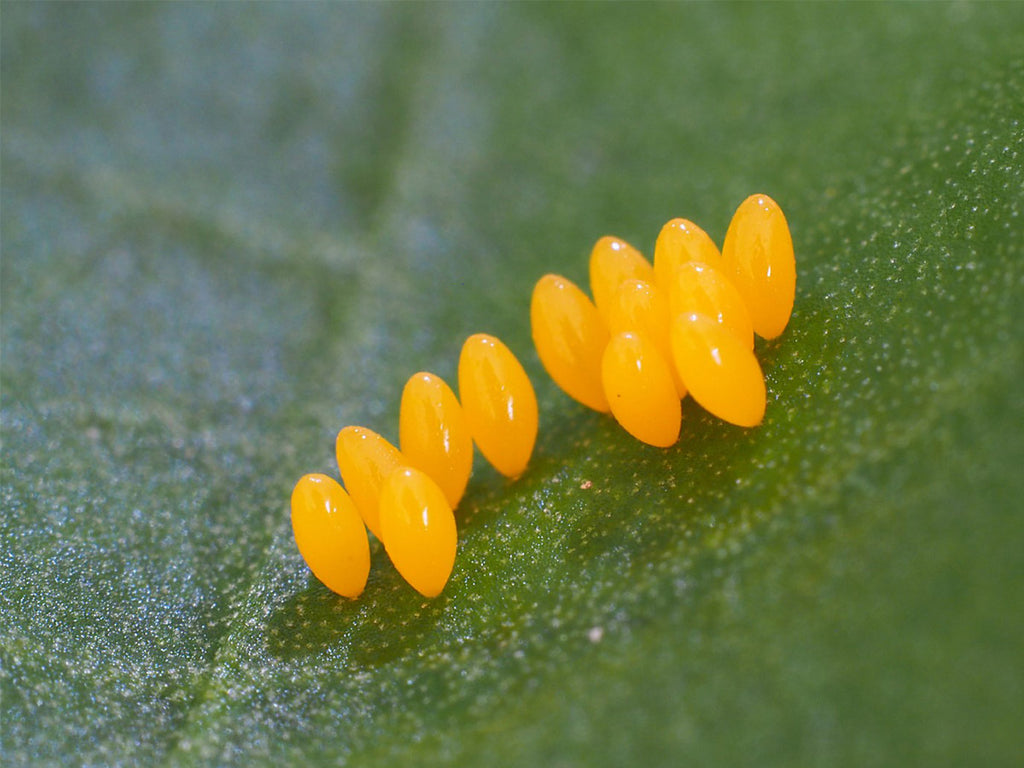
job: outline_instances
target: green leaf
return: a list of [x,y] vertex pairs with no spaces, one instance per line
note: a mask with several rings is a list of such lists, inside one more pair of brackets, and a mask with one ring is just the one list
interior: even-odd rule
[[[1014,764],[1021,753],[1024,407],[1024,227],[1024,19],[1014,4],[637,6],[42,4],[6,2],[2,24],[2,516],[0,520],[0,760],[2,764],[711,765]],[[735,205],[755,190],[770,193],[788,213],[799,261],[796,310],[784,336],[756,348],[769,382],[768,418],[754,431],[728,427],[687,403],[681,442],[669,451],[646,447],[560,393],[543,371],[529,341],[528,302],[533,282],[553,270],[585,284],[587,252],[597,237],[614,232],[650,253],[659,226],[674,215],[697,220],[720,242]],[[479,460],[459,516],[461,549],[443,596],[425,602],[400,579],[377,544],[366,593],[354,603],[330,594],[307,571],[292,541],[287,498],[302,473],[335,472],[332,438],[343,425],[364,424],[396,438],[398,396],[408,375],[425,368],[452,380],[462,339],[478,330],[500,335],[522,359],[540,396],[541,434],[529,472],[511,484]]]

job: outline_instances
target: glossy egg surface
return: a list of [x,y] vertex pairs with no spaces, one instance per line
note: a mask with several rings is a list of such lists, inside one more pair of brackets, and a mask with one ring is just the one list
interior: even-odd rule
[[370,567],[370,555],[366,528],[354,504],[339,483],[326,475],[318,474],[306,474],[296,484],[291,495],[291,521],[297,546],[306,563],[315,576],[332,591],[349,598],[358,597],[365,587]]
[[426,597],[436,597],[443,589],[452,571],[457,550],[457,533],[454,515],[441,488],[426,474],[412,467],[403,467],[389,475],[382,488],[380,499],[380,516],[385,548],[396,569],[411,586]]
[[721,270],[702,262],[690,261],[677,268],[670,285],[670,308],[673,317],[686,313],[699,313],[711,317],[732,331],[752,349],[754,345],[753,327],[744,299],[737,289]]
[[715,320],[704,315],[694,313],[680,315],[673,320],[671,330],[671,343],[674,363],[690,394],[702,407],[721,419],[740,426],[749,427],[759,424],[764,416],[766,404],[766,391],[764,377],[753,351],[733,333]]
[[744,298],[756,333],[763,338],[772,339],[782,334],[792,313],[795,296],[796,270],[792,239],[787,221],[781,209],[773,199],[763,194],[756,194],[749,197],[739,206],[732,219],[725,238],[722,255],[722,268]]
[[688,261],[698,261],[717,266],[721,258],[720,251],[708,234],[700,227],[688,219],[674,218],[666,223],[660,231],[656,241],[654,259],[655,280],[667,293],[676,268]]
[[599,412],[607,412],[609,408],[601,383],[601,359],[609,334],[604,321],[594,304],[573,282],[559,275],[549,274],[539,279],[532,294],[530,315],[532,335],[540,360],[555,383],[577,401]]
[[464,412],[454,393],[443,379],[429,372],[418,372],[409,378],[403,390],[400,405],[400,451],[410,465],[424,472],[436,481],[444,492],[450,506],[455,510],[464,493],[472,470],[473,450],[472,438]]
[[[629,279],[620,284],[613,301],[610,314],[609,329],[612,334],[627,332],[638,333],[653,342],[665,361],[671,361],[671,352],[669,339],[670,317],[670,307],[665,295],[656,284],[641,280]],[[676,386],[678,396],[682,399],[686,394],[685,386],[676,373],[673,366],[669,366]]]
[[484,456],[498,471],[509,477],[518,477],[527,467],[536,439],[538,428],[538,408],[535,392],[525,371],[510,349],[496,337],[485,334],[475,334],[466,340],[461,351],[458,368],[459,395],[473,440]]
[[380,489],[385,479],[397,468],[407,463],[397,449],[378,433],[364,427],[351,426],[341,429],[336,440],[336,456],[340,472],[346,488],[366,525],[377,538],[381,539],[378,510]]
[[681,423],[681,405],[670,368],[670,362],[666,360],[653,342],[638,333],[624,332],[612,336],[603,356],[602,368],[603,382],[613,415],[622,427],[634,437],[648,444],[660,447],[672,446],[678,439]]
[[589,275],[591,291],[595,305],[607,324],[609,320],[609,315],[614,296],[621,283],[628,279],[637,279],[649,282],[654,282],[654,273],[652,265],[637,249],[619,238],[611,236],[606,236],[599,239],[592,250],[589,263]]

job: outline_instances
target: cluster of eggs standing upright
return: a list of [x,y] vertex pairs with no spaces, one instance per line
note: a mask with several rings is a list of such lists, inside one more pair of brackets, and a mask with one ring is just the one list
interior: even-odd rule
[[[592,300],[566,277],[544,275],[534,287],[530,311],[533,340],[544,368],[565,392],[586,406],[612,415],[634,438],[664,448],[677,442],[681,425],[681,400],[688,395],[716,417],[747,428],[761,423],[767,405],[764,378],[754,352],[754,334],[770,340],[780,335],[789,321],[795,294],[795,262],[788,224],[779,206],[765,194],[747,197],[734,214],[721,251],[702,229],[686,219],[673,219],[663,226],[655,245],[653,265],[634,247],[615,237],[601,237],[592,250],[589,267]],[[364,590],[371,564],[367,527],[381,542],[398,572],[423,596],[433,597],[441,593],[454,566],[457,538],[454,513],[471,475],[474,444],[499,473],[517,478],[529,463],[538,430],[538,405],[530,380],[512,351],[493,335],[475,334],[464,342],[458,364],[459,400],[445,381],[432,373],[417,372],[406,383],[400,403],[399,449],[373,430],[351,426],[340,430],[336,443],[337,462],[345,488],[325,474],[304,475],[295,486],[291,500],[292,525],[298,548],[314,575],[334,592],[354,599]]]

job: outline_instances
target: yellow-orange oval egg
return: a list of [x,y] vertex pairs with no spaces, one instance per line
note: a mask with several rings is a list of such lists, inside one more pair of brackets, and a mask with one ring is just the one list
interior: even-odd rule
[[700,227],[691,221],[675,217],[663,226],[656,240],[654,260],[655,281],[668,294],[675,270],[682,264],[689,261],[699,261],[716,266],[720,263],[721,255],[718,248],[708,234]]
[[617,237],[606,236],[599,239],[592,250],[589,263],[589,274],[591,291],[595,305],[606,323],[610,322],[611,306],[616,292],[621,283],[629,279],[636,279],[651,283],[655,280],[653,267],[637,249]]
[[671,341],[674,362],[691,396],[704,408],[721,419],[740,426],[749,427],[759,424],[763,420],[766,404],[766,392],[763,374],[752,350],[732,332],[712,318],[696,313],[678,315],[672,322]]
[[443,379],[429,372],[418,372],[409,378],[403,390],[400,406],[400,451],[410,465],[426,473],[441,487],[452,509],[456,508],[464,493],[472,470],[473,448],[471,433],[462,408],[454,393]]
[[671,363],[665,359],[654,343],[639,333],[623,332],[612,336],[603,356],[602,369],[603,383],[613,416],[624,429],[642,442],[659,447],[671,447],[678,439],[681,423],[681,405],[670,368]]
[[502,474],[514,478],[522,474],[528,464],[536,439],[538,428],[538,408],[535,392],[525,371],[510,349],[495,337],[485,334],[474,334],[463,344],[458,367],[459,392],[463,409],[474,441],[486,459]]
[[291,521],[297,546],[306,563],[317,579],[334,592],[349,598],[357,598],[365,588],[370,567],[370,555],[366,528],[352,500],[335,480],[322,474],[306,474],[296,483],[291,496]]
[[699,313],[711,317],[732,331],[752,349],[754,345],[753,326],[743,297],[721,270],[702,262],[690,261],[677,268],[670,286],[670,308],[672,317],[685,313]]
[[[636,279],[629,279],[621,283],[613,299],[610,312],[609,329],[612,334],[627,332],[636,332],[653,342],[665,360],[671,362],[671,352],[669,339],[670,315],[669,304],[656,284]],[[687,390],[671,364],[671,374],[675,383],[679,399],[685,396]]]
[[532,335],[540,360],[556,384],[577,401],[599,412],[607,412],[609,408],[601,383],[601,359],[608,340],[608,331],[597,309],[587,296],[572,281],[558,275],[548,274],[539,280],[533,291],[530,311]]
[[739,206],[732,219],[725,238],[722,254],[722,268],[744,298],[756,333],[766,339],[775,338],[783,332],[791,315],[795,298],[796,268],[791,234],[785,216],[776,202],[765,194],[756,194],[749,197]]
[[339,431],[336,442],[336,456],[340,472],[346,488],[366,525],[378,539],[382,539],[379,521],[379,499],[380,489],[385,479],[396,469],[408,463],[391,443],[374,431],[362,427],[350,426]]
[[386,480],[380,493],[380,519],[385,549],[395,567],[407,582],[422,595],[432,598],[440,594],[448,580],[454,564],[457,546],[457,534],[454,516],[443,491],[427,474],[411,467],[405,467],[394,471]]

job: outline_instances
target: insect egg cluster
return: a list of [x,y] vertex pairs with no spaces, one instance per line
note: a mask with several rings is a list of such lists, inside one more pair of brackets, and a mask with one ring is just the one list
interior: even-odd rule
[[[530,322],[538,357],[554,381],[571,397],[599,412],[609,412],[636,439],[665,448],[679,440],[683,399],[688,395],[720,419],[748,428],[762,422],[766,405],[765,381],[754,351],[754,335],[771,340],[783,332],[792,311],[795,289],[795,264],[788,224],[779,206],[768,195],[758,194],[745,199],[733,216],[721,252],[701,227],[679,217],[666,223],[657,237],[652,265],[636,248],[615,237],[601,237],[591,252],[589,270],[592,298],[566,278],[548,273],[537,282],[531,299]],[[421,371],[408,378],[400,402],[399,448],[371,429],[351,425],[340,430],[334,448],[343,485],[323,474],[307,474],[293,487],[291,517],[297,547],[314,575],[334,592],[354,599],[364,590],[370,567],[369,530],[383,545],[396,570],[426,598],[440,595],[454,566],[458,538],[454,513],[465,491],[472,469],[474,444],[498,472],[515,479],[527,468],[538,432],[538,402],[527,374],[510,349],[494,336],[477,333],[464,341],[458,364],[458,398],[443,378]]]
[[754,353],[754,335],[770,340],[782,334],[793,308],[796,275],[792,241],[786,220],[777,203],[765,194],[748,196],[733,215],[721,252],[702,228],[680,217],[665,223],[656,240],[653,266],[637,249],[617,237],[599,238],[590,255],[589,272],[593,301],[570,280],[555,274],[544,275],[535,285],[531,303],[532,334],[540,360],[554,381],[570,396],[596,411],[609,412],[634,437],[653,446],[669,447],[678,440],[682,418],[681,399],[688,395],[716,417],[747,428],[761,423],[767,405],[764,377]]
[[435,598],[442,591],[453,568],[458,543],[454,512],[466,489],[472,468],[474,443],[489,462],[501,473],[515,479],[527,468],[538,430],[538,409],[534,390],[521,364],[505,344],[493,336],[478,333],[464,341],[457,369],[461,402],[442,377],[420,371],[409,378],[402,392],[399,419],[399,449],[373,430],[357,426],[343,427],[336,439],[336,458],[344,486],[323,474],[308,474],[298,480],[291,497],[292,524],[297,546],[313,574],[332,591],[352,599],[362,593],[369,575],[370,555],[367,528],[380,540],[397,571],[422,595]]

